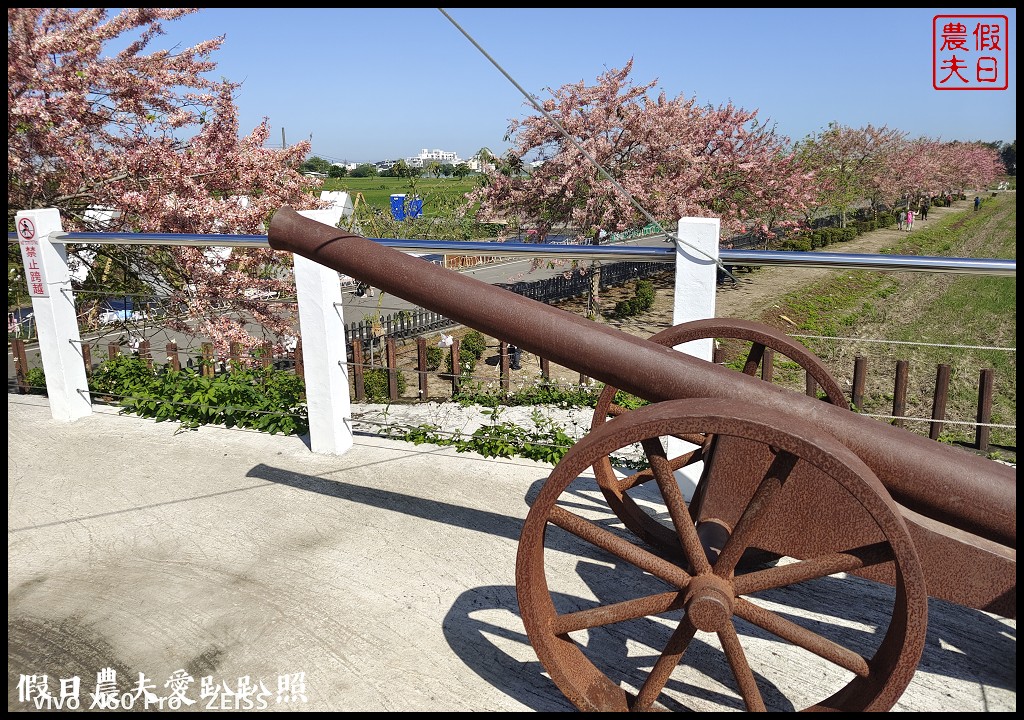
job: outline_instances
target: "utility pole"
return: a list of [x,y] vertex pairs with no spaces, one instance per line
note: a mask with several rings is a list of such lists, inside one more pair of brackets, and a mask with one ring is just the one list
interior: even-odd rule
[[282,136],[282,150],[287,149],[287,146],[285,138],[285,130],[282,126],[281,132]]

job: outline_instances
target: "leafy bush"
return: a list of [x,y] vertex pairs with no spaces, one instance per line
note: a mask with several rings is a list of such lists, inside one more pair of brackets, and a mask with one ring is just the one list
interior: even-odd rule
[[[462,367],[460,375],[464,377],[472,374],[478,362],[486,350],[486,340],[482,333],[471,329],[460,341],[460,363]],[[449,352],[445,360],[445,371],[449,374],[453,373],[451,353]]]
[[[463,384],[457,393],[453,394],[452,400],[463,406],[478,405],[484,407],[548,405],[566,408],[577,407],[595,408],[604,386],[565,386],[543,380],[534,385],[521,388],[507,395],[499,390],[485,389],[479,384]],[[619,389],[613,400],[615,404],[627,409],[635,409],[649,403]]]
[[475,330],[471,330],[463,337],[460,347],[460,353],[471,356],[478,361],[483,355],[486,350],[486,340],[482,333]]
[[275,434],[302,434],[308,431],[308,415],[304,400],[304,382],[294,374],[269,368],[236,369],[213,377],[205,377],[193,368],[177,371],[165,366],[150,368],[144,359],[134,356],[118,356],[103,363],[90,378],[89,389],[93,395],[106,398],[121,406],[123,412],[164,421],[180,421],[183,429],[194,429],[206,424],[213,424],[254,429]]
[[649,280],[638,280],[636,284],[635,295],[640,302],[644,310],[650,309],[653,306],[655,298],[655,292],[653,283]]
[[810,237],[808,236],[795,236],[793,237],[787,238],[780,243],[778,249],[785,251],[809,251],[812,249]]
[[[386,368],[376,368],[364,371],[364,388],[367,398],[374,401],[385,401],[389,400],[388,371]],[[404,373],[400,371],[396,371],[397,375],[398,393],[400,395],[404,393],[406,389],[406,381]]]
[[46,383],[44,371],[40,368],[30,368],[25,375],[25,381],[28,386],[30,394],[46,394]]
[[430,371],[436,371],[440,366],[444,358],[445,352],[441,347],[434,345],[426,347],[426,368]]
[[470,437],[465,438],[457,434],[453,436],[438,432],[436,426],[422,425],[409,429],[392,432],[392,437],[417,444],[426,443],[455,447],[458,452],[475,452],[486,457],[521,457],[555,464],[565,455],[575,442],[559,424],[535,411],[530,418],[536,428],[529,429],[513,423],[497,423],[480,427]]
[[637,280],[634,292],[634,297],[621,301],[616,304],[614,311],[615,316],[621,318],[632,316],[643,312],[651,308],[654,304],[655,294],[653,283],[648,280]]

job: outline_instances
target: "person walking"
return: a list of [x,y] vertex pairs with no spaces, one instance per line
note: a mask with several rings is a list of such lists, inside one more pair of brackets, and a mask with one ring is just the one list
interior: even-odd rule
[[908,208],[906,215],[906,228],[908,232],[912,231],[913,227],[915,214],[914,211]]
[[980,205],[980,196],[976,196],[974,199],[974,210],[976,211],[979,209]]
[[511,370],[521,370],[521,350],[517,345],[509,344],[508,349],[511,356]]
[[905,224],[905,211],[899,210],[897,214],[897,222],[899,231],[903,231]]
[[926,200],[922,201],[920,215],[922,220],[925,221],[927,220],[930,203],[928,199],[924,199]]

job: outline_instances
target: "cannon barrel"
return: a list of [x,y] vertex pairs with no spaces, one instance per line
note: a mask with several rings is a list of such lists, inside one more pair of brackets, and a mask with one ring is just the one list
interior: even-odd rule
[[873,470],[896,501],[918,513],[948,525],[1010,547],[1015,547],[1015,469],[838,407],[722,367],[410,256],[361,236],[306,218],[286,205],[273,216],[268,235],[271,248],[297,254],[368,283],[387,292],[651,402],[696,397],[726,398],[755,407],[771,408],[809,420],[850,448]]

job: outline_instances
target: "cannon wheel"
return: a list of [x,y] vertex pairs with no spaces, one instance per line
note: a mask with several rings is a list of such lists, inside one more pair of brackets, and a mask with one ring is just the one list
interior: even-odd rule
[[[556,685],[581,711],[766,709],[864,711],[890,709],[910,683],[925,644],[928,598],[922,569],[899,509],[874,473],[850,450],[802,419],[760,409],[751,411],[722,399],[698,398],[662,402],[634,410],[604,424],[577,443],[559,462],[532,505],[521,533],[516,570],[520,611],[531,644]],[[695,433],[738,437],[770,447],[773,459],[732,533],[717,555],[706,554],[664,453],[661,438]],[[832,483],[841,500],[828,510],[872,526],[868,543],[840,540],[791,562],[736,575],[733,571],[751,538],[791,512],[786,494],[802,481],[797,471],[808,462],[815,487]],[[669,509],[685,558],[678,563],[634,543],[633,536],[619,529],[588,472],[598,461],[639,443]],[[813,619],[800,619],[771,602],[785,602],[796,593],[810,606],[826,608]],[[807,532],[834,533],[835,519],[820,518],[819,508],[809,508]],[[841,574],[862,570],[887,572],[893,582],[874,583]],[[721,691],[694,688],[700,672],[720,683]],[[869,619],[851,618],[841,626],[829,624],[830,616],[869,613]],[[788,652],[797,656],[780,671],[776,660]],[[892,610],[887,627],[877,616]],[[599,585],[596,576],[616,576]]]
[[[673,347],[691,341],[712,338],[730,338],[750,341],[752,345],[742,372],[752,376],[756,374],[767,348],[794,360],[813,378],[826,394],[829,403],[844,407],[849,406],[842,389],[824,364],[804,346],[771,326],[744,320],[711,318],[677,325],[650,336],[650,340],[664,346]],[[642,486],[644,477],[627,488],[617,477],[608,459],[604,458],[594,468],[600,487],[612,509],[628,528],[651,545],[665,552],[679,553],[678,542],[673,532],[646,512],[629,494],[628,490]],[[599,397],[592,419],[591,430],[595,430],[608,420],[630,411],[614,403],[617,387],[606,386]],[[682,438],[697,446],[691,453],[673,460],[675,470],[703,460],[711,438],[705,435]],[[752,553],[746,561],[756,562],[765,556]]]

